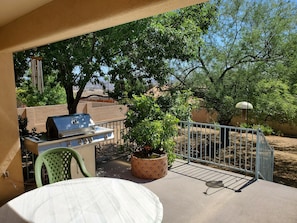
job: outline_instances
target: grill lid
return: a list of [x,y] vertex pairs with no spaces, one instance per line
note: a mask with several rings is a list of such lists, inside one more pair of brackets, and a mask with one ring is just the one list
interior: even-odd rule
[[91,131],[92,130],[94,125],[89,114],[85,114],[83,113],[81,114],[74,114],[70,115],[56,116],[48,117],[46,122],[47,136],[50,139],[56,139],[73,136],[78,135],[85,134]]

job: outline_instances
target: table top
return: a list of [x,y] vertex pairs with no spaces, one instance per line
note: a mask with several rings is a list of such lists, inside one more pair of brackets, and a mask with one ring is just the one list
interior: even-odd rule
[[61,223],[74,222],[84,222],[88,223],[95,222],[123,222],[127,223],[134,222],[161,222],[163,217],[163,207],[158,197],[148,189],[142,185],[130,181],[114,178],[94,177],[84,178],[68,180],[44,186],[25,193],[10,201],[0,208],[0,222],[48,222],[52,223],[57,222]]

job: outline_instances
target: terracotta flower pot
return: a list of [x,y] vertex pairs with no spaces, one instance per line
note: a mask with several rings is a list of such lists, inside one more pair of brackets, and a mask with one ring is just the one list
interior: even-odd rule
[[161,155],[160,157],[154,158],[139,158],[135,156],[132,153],[131,160],[131,165],[132,175],[139,178],[144,179],[158,179],[163,177],[167,175],[168,167],[167,154]]

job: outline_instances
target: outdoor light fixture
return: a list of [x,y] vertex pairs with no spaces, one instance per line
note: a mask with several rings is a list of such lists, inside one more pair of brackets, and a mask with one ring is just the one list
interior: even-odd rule
[[244,101],[241,102],[238,102],[235,107],[239,109],[242,109],[242,117],[245,118],[245,119],[247,122],[248,125],[248,110],[252,110],[253,109],[253,105],[251,103]]
[[239,109],[244,109],[249,110],[253,109],[253,105],[251,103],[244,101],[240,102],[238,102],[235,107]]

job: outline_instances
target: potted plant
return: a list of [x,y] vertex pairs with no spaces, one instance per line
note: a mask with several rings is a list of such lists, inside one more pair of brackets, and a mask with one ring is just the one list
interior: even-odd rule
[[132,146],[131,164],[132,174],[137,177],[149,179],[157,179],[167,175],[168,166],[170,166],[175,158],[174,150],[175,146],[174,138],[177,134],[178,129],[177,126],[179,120],[171,113],[162,111],[155,98],[150,96],[143,95],[139,96],[134,96],[131,104],[127,113],[127,117],[124,125],[128,128],[128,132],[124,137],[125,141],[129,141]]

